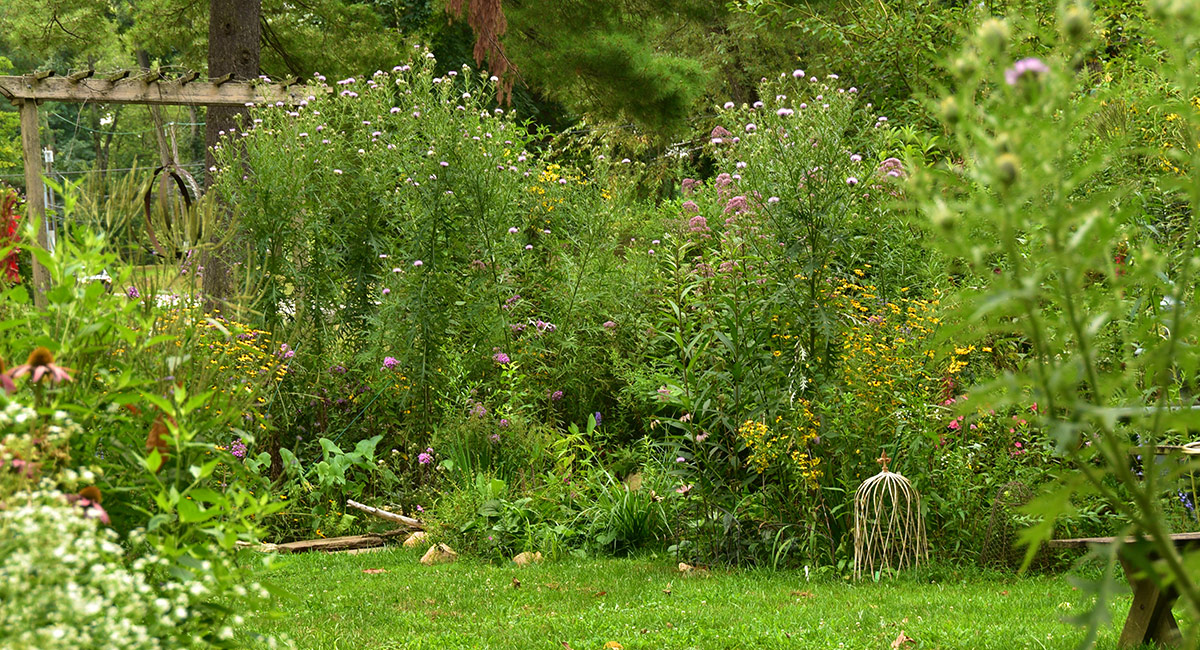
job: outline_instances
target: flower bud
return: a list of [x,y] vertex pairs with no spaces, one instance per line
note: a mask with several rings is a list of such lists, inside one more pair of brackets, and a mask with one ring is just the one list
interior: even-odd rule
[[994,148],[997,153],[1002,154],[1011,153],[1013,150],[1013,143],[1008,133],[1002,132],[996,136],[993,142]]
[[978,71],[978,59],[974,53],[965,53],[954,61],[952,65],[955,76],[960,80],[965,80],[970,78]]
[[1073,43],[1078,42],[1085,38],[1091,30],[1091,16],[1085,7],[1076,4],[1067,7],[1063,13],[1060,23],[1060,27],[1066,40]]
[[996,170],[999,180],[1006,186],[1010,186],[1018,179],[1020,165],[1019,160],[1016,156],[1010,153],[1003,153],[996,160]]
[[947,233],[953,230],[957,224],[959,216],[942,201],[938,201],[929,212],[929,217],[932,224],[939,229]]
[[995,53],[1000,53],[1006,50],[1011,36],[1009,28],[1006,22],[1001,19],[992,18],[985,21],[980,27],[978,32],[978,36],[983,46],[988,52]]
[[942,99],[939,106],[940,113],[944,121],[948,124],[952,125],[957,124],[961,116],[960,108],[956,99],[954,96],[947,96]]

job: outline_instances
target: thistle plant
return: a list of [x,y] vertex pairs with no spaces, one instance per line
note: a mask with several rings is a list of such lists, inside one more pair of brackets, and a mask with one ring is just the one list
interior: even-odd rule
[[[911,185],[921,212],[940,230],[963,289],[959,326],[949,333],[984,342],[1007,336],[1019,340],[1026,364],[976,392],[996,405],[1018,404],[1029,391],[1038,403],[1038,423],[1071,467],[1031,507],[1042,520],[1023,534],[1029,544],[1027,560],[1052,533],[1057,516],[1072,512],[1072,499],[1085,493],[1098,497],[1127,524],[1117,533],[1147,536],[1153,556],[1135,562],[1157,581],[1171,583],[1191,616],[1200,615],[1200,586],[1168,536],[1160,503],[1176,475],[1141,470],[1137,461],[1175,431],[1195,430],[1200,414],[1193,407],[1200,357],[1194,344],[1198,319],[1195,290],[1200,230],[1195,219],[1170,234],[1144,219],[1129,188],[1105,186],[1103,172],[1108,165],[1144,154],[1111,137],[1091,148],[1097,115],[1108,98],[1084,74],[1093,29],[1084,6],[1065,5],[1056,33],[1041,33],[1032,25],[1025,43],[1051,44],[1052,55],[1034,59],[1013,44],[1014,25],[995,19],[986,20],[964,52],[950,64],[957,78],[956,90],[941,99],[938,107],[954,146],[945,164],[921,170]],[[1200,85],[1198,4],[1190,1],[1151,2],[1166,93],[1161,109],[1180,115],[1194,141],[1200,138],[1200,114],[1187,104]],[[1200,206],[1200,176],[1160,177],[1164,194],[1189,201],[1193,212]],[[1095,589],[1098,604],[1088,618],[1093,633],[1106,614],[1106,596],[1114,592],[1112,562],[1117,549],[1109,548],[1109,569]],[[1168,151],[1178,167],[1195,168],[1196,152]]]

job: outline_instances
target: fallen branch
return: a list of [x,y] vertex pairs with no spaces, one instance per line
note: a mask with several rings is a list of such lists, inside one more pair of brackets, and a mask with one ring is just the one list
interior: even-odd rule
[[421,521],[409,517],[359,503],[353,500],[347,500],[347,505],[386,520],[404,525],[417,530],[424,530],[424,525]]

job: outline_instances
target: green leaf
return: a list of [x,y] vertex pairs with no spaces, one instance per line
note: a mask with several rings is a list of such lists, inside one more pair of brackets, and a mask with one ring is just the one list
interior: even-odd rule
[[178,509],[181,523],[196,523],[208,520],[219,513],[219,509],[213,508],[206,510],[200,508],[194,500],[185,499],[179,502]]
[[162,466],[164,460],[163,457],[157,448],[154,448],[144,460],[144,465],[149,472],[156,474]]

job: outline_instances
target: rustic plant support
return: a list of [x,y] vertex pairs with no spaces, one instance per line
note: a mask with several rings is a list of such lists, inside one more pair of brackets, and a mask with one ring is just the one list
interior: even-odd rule
[[854,573],[856,579],[861,578],[865,570],[869,576],[886,569],[900,570],[918,566],[922,559],[928,560],[927,543],[923,518],[920,511],[920,495],[904,476],[888,471],[887,464],[890,460],[885,451],[878,460],[882,468],[880,473],[867,479],[856,491],[854,517],[855,558]]
[[380,518],[418,530],[425,530],[424,524],[419,520],[408,517],[377,508],[365,505],[353,500],[347,500],[347,505]]

